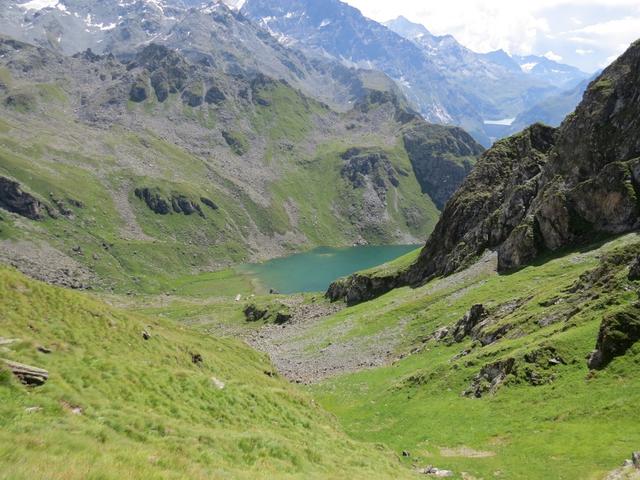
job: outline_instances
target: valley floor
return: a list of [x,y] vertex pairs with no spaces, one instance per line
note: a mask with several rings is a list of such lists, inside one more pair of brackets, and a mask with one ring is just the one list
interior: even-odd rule
[[[352,307],[327,302],[320,294],[255,296],[252,286],[232,271],[179,281],[171,295],[124,296],[108,295],[89,296],[39,284],[9,270],[0,270],[2,325],[1,357],[48,369],[51,377],[44,387],[25,389],[3,372],[0,376],[1,409],[0,478],[186,478],[403,478],[431,466],[452,471],[457,479],[597,479],[638,478],[631,468],[617,470],[640,444],[636,410],[640,397],[640,344],[599,371],[589,371],[585,358],[593,350],[603,315],[628,310],[638,299],[637,284],[627,279],[629,262],[640,252],[640,237],[633,233],[580,250],[563,252],[505,276],[495,272],[495,256],[488,254],[464,272],[414,288],[401,288],[372,301]],[[462,328],[473,306],[482,305],[482,320],[471,328]],[[248,305],[266,313],[261,319],[246,320]],[[416,256],[411,255],[371,272],[395,268]],[[237,342],[233,336],[268,354],[271,360]],[[42,344],[53,352],[45,355],[36,348]],[[142,339],[142,331],[149,331],[151,340]]]
[[[249,323],[240,311],[244,305],[206,308],[207,300],[197,305],[177,300],[167,309],[154,310],[186,323],[203,332],[239,336],[258,349],[268,353],[276,368],[290,380],[311,385],[307,388],[323,407],[335,415],[350,435],[358,440],[388,445],[399,455],[406,450],[405,464],[410,468],[432,465],[454,471],[458,478],[562,479],[603,479],[640,447],[640,431],[633,420],[640,399],[639,344],[601,371],[589,371],[585,359],[594,348],[603,314],[624,309],[638,299],[635,286],[626,279],[629,256],[639,249],[639,237],[633,234],[577,251],[567,251],[505,276],[495,272],[495,256],[487,255],[471,268],[459,274],[430,282],[422,287],[398,289],[374,301],[348,308],[337,307],[314,295],[251,299],[257,304],[285,304],[294,312],[292,320],[280,326],[269,321]],[[446,336],[438,340],[442,328],[451,328],[476,304],[482,304],[489,315],[482,328],[458,341]],[[515,366],[497,384],[480,388],[480,377],[486,367],[512,361]],[[608,257],[619,258],[622,252],[631,252],[609,265],[602,278],[591,278]]]

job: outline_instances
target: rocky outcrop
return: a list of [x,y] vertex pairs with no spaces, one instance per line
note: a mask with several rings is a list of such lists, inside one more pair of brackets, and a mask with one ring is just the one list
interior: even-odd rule
[[207,91],[204,99],[207,104],[213,104],[218,105],[222,104],[225,100],[226,96],[222,90],[216,86],[211,86]]
[[640,94],[640,41],[636,43],[590,85],[575,113],[569,116],[558,130],[537,125],[516,136],[498,143],[483,156],[475,170],[448,204],[438,225],[411,274],[411,280],[418,282],[436,275],[443,275],[458,270],[487,248],[497,248],[500,270],[506,270],[522,266],[544,251],[555,250],[581,241],[597,233],[619,233],[636,229],[639,225],[640,151],[640,108],[637,99]]
[[452,333],[453,340],[460,343],[463,339],[471,334],[473,330],[481,321],[487,317],[488,313],[482,304],[477,304],[472,307],[454,327]]
[[590,355],[588,359],[588,364],[589,368],[598,370],[604,368],[616,357],[624,355],[628,349],[632,347],[636,342],[640,341],[640,306],[635,304],[622,311],[606,315],[602,321],[600,328],[596,344],[596,349]]
[[136,103],[140,103],[145,101],[148,97],[148,93],[147,88],[146,79],[142,77],[138,77],[131,87],[129,95],[129,100]]
[[403,134],[403,141],[417,179],[421,186],[423,192],[429,195],[440,211],[462,183],[471,170],[477,159],[485,149],[473,139],[470,135],[460,128],[426,124],[418,121],[405,130]]
[[515,375],[517,368],[515,358],[509,358],[507,359],[498,361],[485,365],[473,379],[469,388],[463,392],[463,396],[479,398],[487,394],[495,394],[500,387],[507,381],[509,375]]
[[243,313],[245,315],[245,319],[250,322],[255,322],[260,320],[264,318],[269,314],[268,309],[259,307],[255,304],[249,304],[244,308]]
[[218,210],[219,208],[217,204],[212,200],[206,197],[200,197],[200,201],[205,205],[213,210]]
[[202,88],[201,84],[195,83],[185,88],[182,93],[181,97],[184,103],[193,108],[197,107],[203,104],[203,95]]
[[52,213],[49,207],[30,194],[24,191],[19,183],[8,178],[0,176],[0,207],[6,210],[17,214],[32,220],[43,220],[48,213],[50,217]]
[[498,360],[484,365],[478,374],[474,376],[469,387],[463,392],[463,396],[480,398],[488,394],[493,395],[504,385],[511,383],[525,383],[534,387],[551,383],[556,379],[558,369],[567,363],[553,346],[540,346],[520,357],[510,357]]
[[349,305],[353,305],[376,298],[381,295],[393,289],[402,285],[402,279],[401,275],[377,277],[367,275],[355,274],[348,277],[333,282],[329,287],[325,295],[332,302],[343,300]]
[[539,191],[539,184],[542,171],[548,160],[548,155],[555,144],[556,133],[554,129],[540,125],[534,125],[518,135],[501,141],[485,153],[472,172],[448,203],[432,235],[429,239],[417,263],[408,274],[408,281],[412,284],[433,276],[450,274],[467,265],[485,250],[498,247],[509,240],[510,244],[526,245],[534,242],[531,220],[527,218],[528,209]]
[[294,317],[289,306],[281,303],[277,303],[264,306],[260,306],[254,303],[245,306],[243,311],[245,318],[248,322],[256,322],[262,320],[275,323],[277,325],[282,325],[289,322]]
[[[400,285],[417,285],[433,277],[446,275],[462,270],[487,250],[497,250],[499,271],[504,271],[524,266],[542,253],[589,241],[596,234],[614,234],[636,230],[640,225],[640,46],[638,41],[589,86],[579,107],[558,129],[537,124],[512,137],[498,142],[481,157],[474,169],[447,204],[437,225],[416,262],[404,273],[382,282],[387,286],[376,291],[377,296]],[[362,295],[368,300],[373,295]]]
[[165,215],[171,213],[170,203],[157,191],[147,188],[136,188],[134,192],[136,197],[142,200],[144,200],[149,209],[158,214]]
[[136,188],[134,192],[135,196],[146,203],[147,207],[154,212],[161,215],[166,215],[172,212],[189,216],[195,214],[203,217],[205,216],[199,203],[183,194],[175,193],[165,196],[160,190],[156,189],[143,187],[144,188]]
[[249,146],[247,141],[243,134],[239,132],[222,131],[221,134],[227,144],[233,152],[237,155],[241,156],[248,152]]
[[341,176],[351,184],[355,188],[364,188],[370,183],[381,201],[386,201],[386,192],[391,186],[395,187],[399,186],[398,174],[396,170],[389,160],[388,156],[385,152],[374,149],[366,149],[354,147],[343,153],[341,157],[345,162],[341,170]]
[[3,359],[0,365],[4,365],[22,384],[29,386],[42,386],[48,379],[50,374],[46,370],[39,368]]
[[189,66],[181,55],[164,46],[156,44],[152,44],[142,49],[134,61],[128,66],[129,70],[140,66],[149,74],[151,85],[159,102],[164,102],[169,96],[169,94],[177,93],[183,89],[189,77]]

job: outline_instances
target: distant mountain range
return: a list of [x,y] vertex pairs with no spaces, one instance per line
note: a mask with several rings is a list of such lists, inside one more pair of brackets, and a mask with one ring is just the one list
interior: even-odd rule
[[487,146],[494,136],[485,122],[513,118],[549,97],[559,94],[590,76],[574,67],[563,65],[543,57],[512,57],[501,51],[484,54],[478,54],[461,45],[451,36],[434,36],[425,27],[401,17],[383,25],[365,17],[356,9],[338,0],[318,2],[311,0],[247,0],[241,12],[267,29],[282,43],[300,48],[317,56],[334,58],[348,65],[382,70],[396,81],[410,100],[428,121],[455,124],[463,127]]
[[[546,120],[535,117],[536,107],[573,89],[590,76],[578,69],[538,56],[511,56],[501,50],[481,55],[463,46],[451,35],[435,36],[423,26],[400,17],[383,25],[365,17],[356,9],[338,0],[224,0],[233,9],[221,8],[222,2],[204,2],[200,0],[140,0],[126,1],[34,0],[23,2],[0,0],[0,33],[70,55],[89,48],[98,53],[131,54],[149,42],[161,43],[184,52],[205,52],[231,69],[240,64],[286,80],[306,93],[339,109],[347,110],[357,97],[359,84],[351,68],[380,70],[393,79],[412,104],[429,122],[461,126],[486,146],[512,130],[509,126],[516,118]],[[564,96],[556,115],[564,116],[574,108],[578,100],[573,96]],[[233,15],[233,21],[221,22],[211,20]],[[289,48],[294,47],[305,52],[306,57]]]

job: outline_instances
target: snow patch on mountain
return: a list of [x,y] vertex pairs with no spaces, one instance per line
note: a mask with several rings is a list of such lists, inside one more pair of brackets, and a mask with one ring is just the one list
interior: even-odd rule
[[116,24],[115,23],[105,24],[101,22],[102,23],[93,23],[91,14],[87,14],[85,18],[85,23],[87,27],[94,28],[98,28],[99,30],[106,31],[116,28]]
[[32,0],[28,2],[23,4],[18,4],[18,7],[28,11],[31,10],[41,10],[47,8],[56,8],[60,2],[57,0]]
[[236,10],[240,10],[244,5],[246,2],[246,0],[222,0],[222,2],[226,4],[229,8]]

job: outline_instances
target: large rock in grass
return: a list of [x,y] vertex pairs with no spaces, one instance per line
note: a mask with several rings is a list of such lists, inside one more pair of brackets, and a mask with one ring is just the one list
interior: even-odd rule
[[636,342],[640,340],[640,307],[636,304],[622,311],[606,315],[601,324],[596,345],[596,349],[590,355],[588,359],[588,364],[589,368],[598,370],[604,368],[616,357],[624,355]]
[[2,360],[2,364],[4,364],[7,369],[25,385],[30,386],[42,386],[48,379],[50,374],[46,370],[31,366],[3,359]]

